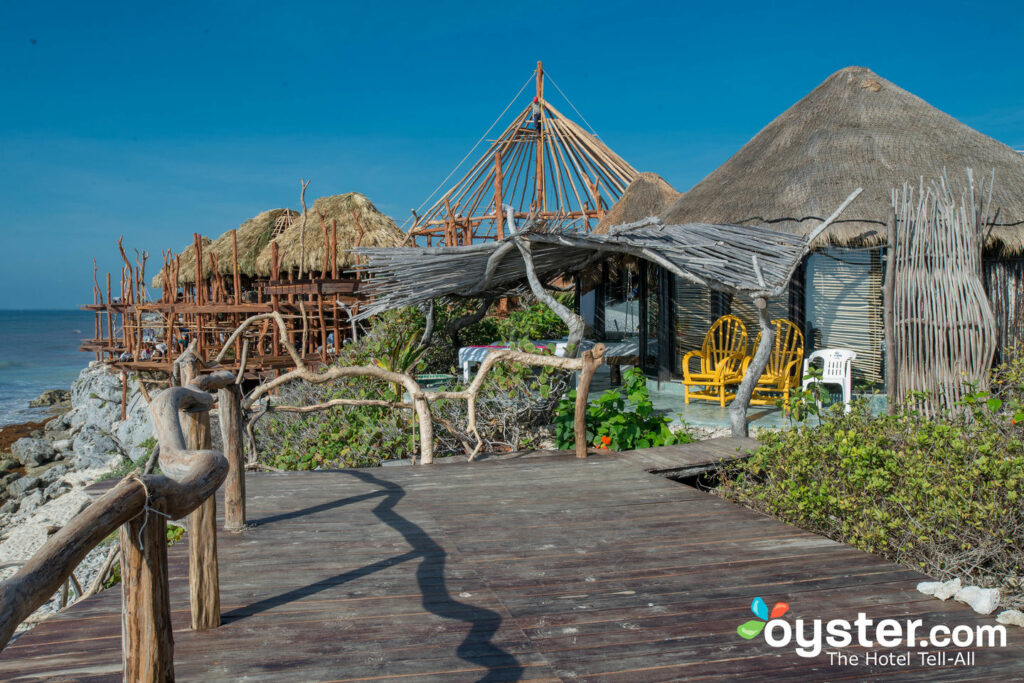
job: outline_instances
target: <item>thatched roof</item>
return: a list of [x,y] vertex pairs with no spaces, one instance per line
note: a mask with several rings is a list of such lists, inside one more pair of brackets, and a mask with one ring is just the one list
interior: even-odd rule
[[601,260],[629,256],[655,262],[681,278],[717,290],[752,296],[777,296],[785,290],[795,268],[807,253],[812,235],[800,235],[751,226],[698,224],[664,225],[654,218],[615,227],[606,234],[585,234],[574,231],[546,232],[529,228],[501,240],[457,247],[360,248],[359,253],[366,259],[360,268],[373,275],[365,288],[374,300],[356,316],[362,320],[389,309],[422,303],[432,299],[507,295],[522,289],[526,281],[526,265],[517,242],[528,242],[537,275],[543,282],[571,276],[595,267]]
[[1024,253],[1024,156],[960,122],[865,68],[851,66],[835,73],[763,129],[737,153],[659,215],[667,225],[699,221],[759,225],[797,233],[812,230],[846,194],[851,186],[862,186],[865,192],[815,244],[840,246],[877,244],[883,241],[893,188],[940,178],[945,170],[954,188],[966,184],[966,168],[970,167],[977,176],[995,175],[992,210],[999,209],[989,246],[1007,253]]
[[[195,279],[195,248],[194,243],[184,249],[177,257],[179,266],[178,275],[178,284],[193,283]],[[214,242],[206,237],[202,237],[201,242],[203,246],[204,256],[204,261],[208,261],[204,266],[204,276],[208,274],[209,268],[208,260],[205,255],[206,249]],[[162,287],[162,281],[164,272],[162,268],[152,279],[152,286],[158,288]]]
[[[278,218],[287,213],[293,218],[299,214],[289,209],[271,209],[243,222],[237,230],[237,237],[240,274],[251,277],[255,275],[255,261],[261,251],[271,240]],[[209,255],[214,254],[218,261],[220,273],[226,275],[232,275],[232,231],[229,230],[213,241],[204,237],[203,260],[203,278],[209,278],[213,273]],[[195,278],[194,246],[191,245],[181,253],[181,269],[179,273],[179,283],[193,283]],[[153,279],[154,286],[159,287],[163,273],[161,269]]]
[[[403,244],[405,235],[396,225],[392,219],[378,211],[368,198],[356,192],[318,198],[309,209],[306,222],[304,242],[305,258],[305,270],[321,271],[325,265],[329,265],[320,214],[324,213],[329,237],[331,233],[333,219],[337,221],[337,260],[339,269],[349,267],[356,262],[351,250],[357,246],[376,247],[394,247]],[[293,219],[289,228],[274,240],[278,245],[281,271],[299,267],[302,244],[301,236],[303,219],[300,215]],[[268,278],[271,274],[272,249],[268,242],[256,259],[255,270],[258,275]]]
[[657,216],[681,196],[670,184],[657,174],[649,172],[642,172],[632,181],[619,199],[591,232],[598,234],[607,234],[611,226],[639,221],[648,217]]
[[[271,240],[279,218],[288,215],[293,222],[299,214],[294,210],[278,208],[263,212],[241,224],[237,231],[238,256],[240,273],[251,277],[256,275],[256,262],[259,255]],[[203,254],[215,254],[218,260],[220,272],[225,275],[232,274],[232,236],[230,230],[213,242],[214,243]],[[209,271],[209,258],[206,256],[206,266]]]

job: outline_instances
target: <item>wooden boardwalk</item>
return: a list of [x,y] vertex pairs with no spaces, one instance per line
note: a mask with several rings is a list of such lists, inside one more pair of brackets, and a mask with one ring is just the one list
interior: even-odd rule
[[[1024,630],[1010,630],[1007,649],[979,649],[974,667],[925,668],[915,658],[905,667],[830,666],[826,655],[810,659],[737,636],[736,626],[752,618],[751,599],[790,603],[787,619],[853,618],[862,610],[871,618],[923,618],[926,624],[994,624],[959,604],[941,602],[915,592],[920,575],[845,546],[787,526],[681,484],[645,472],[635,453],[587,458],[553,456],[434,467],[402,467],[326,472],[251,475],[247,481],[251,528],[240,534],[220,534],[223,626],[207,633],[189,632],[185,543],[170,548],[170,564],[176,671],[181,681],[492,681],[521,680],[654,681],[685,679],[859,680],[875,675],[895,680],[1019,680],[1024,678]],[[0,657],[0,680],[120,680],[120,592],[108,590],[50,619],[10,645]]]

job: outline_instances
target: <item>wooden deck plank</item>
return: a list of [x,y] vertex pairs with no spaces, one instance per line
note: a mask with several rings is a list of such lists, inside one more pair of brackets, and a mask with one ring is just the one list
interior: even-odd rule
[[[553,455],[427,468],[396,467],[332,472],[249,475],[247,482],[252,528],[219,537],[224,624],[203,634],[189,631],[185,542],[169,550],[176,667],[179,680],[345,681],[576,680],[611,681],[771,677],[793,680],[888,678],[890,668],[831,667],[824,656],[811,661],[735,635],[754,597],[790,603],[792,618],[852,618],[860,610],[875,618],[921,617],[926,623],[993,624],[961,605],[940,602],[915,592],[920,575],[843,545],[804,532],[651,473],[715,463],[738,454],[736,442],[721,440],[704,449],[689,444],[650,454],[613,454],[582,460]],[[118,680],[120,676],[120,594],[108,590],[50,619],[10,645],[0,656],[0,680]],[[978,651],[975,669],[911,667],[901,672],[906,680],[964,680],[989,669],[1003,679],[1024,678],[1024,639],[1011,630],[1009,649]]]

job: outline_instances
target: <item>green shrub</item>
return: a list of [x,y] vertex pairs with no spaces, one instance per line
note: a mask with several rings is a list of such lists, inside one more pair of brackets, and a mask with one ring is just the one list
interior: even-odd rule
[[960,577],[977,584],[1003,587],[1004,592],[1021,592],[1019,581],[1024,571],[1024,507],[1020,493],[1024,478],[1024,432],[1000,406],[976,397],[958,413],[929,419],[906,407],[893,416],[871,416],[864,404],[856,404],[850,414],[843,414],[841,404],[821,414],[818,427],[803,426],[779,432],[759,432],[760,448],[750,460],[726,468],[721,491],[725,496],[790,523],[942,578]]
[[[670,418],[655,414],[643,372],[635,367],[624,372],[622,391],[613,388],[605,392],[595,401],[588,405],[586,416],[587,441],[599,449],[620,451],[690,442],[694,440],[693,436],[685,430],[673,430],[669,428]],[[573,448],[575,444],[574,418],[576,391],[572,390],[558,405],[555,415],[555,434],[557,447],[561,449]]]

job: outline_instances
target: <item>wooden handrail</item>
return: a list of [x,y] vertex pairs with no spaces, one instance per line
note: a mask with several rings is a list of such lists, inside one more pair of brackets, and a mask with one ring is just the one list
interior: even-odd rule
[[235,378],[231,372],[220,372],[200,377],[187,386],[169,388],[153,399],[150,408],[159,445],[162,475],[129,475],[70,521],[38,550],[12,578],[0,584],[0,649],[8,643],[18,625],[43,604],[58,590],[89,552],[121,526],[122,554],[122,588],[125,600],[123,618],[125,665],[125,680],[166,680],[173,677],[172,643],[167,599],[166,520],[185,517],[211,498],[229,473],[229,462],[220,451],[209,449],[188,449],[178,413],[207,413],[215,402],[210,393],[233,385]]

